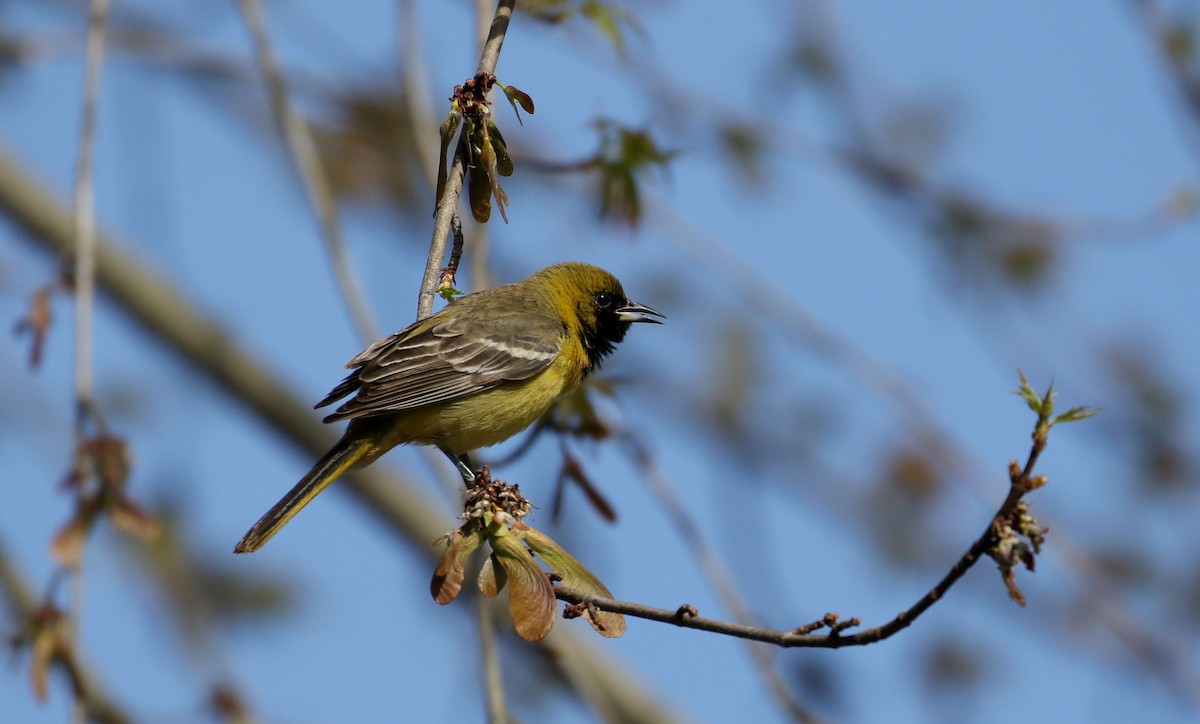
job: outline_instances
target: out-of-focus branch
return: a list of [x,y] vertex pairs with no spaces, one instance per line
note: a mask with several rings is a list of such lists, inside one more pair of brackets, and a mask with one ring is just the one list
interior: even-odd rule
[[[401,0],[398,7],[399,19],[399,44],[401,52],[401,74],[405,101],[403,105],[409,125],[418,133],[423,129],[431,134],[427,137],[432,141],[438,121],[430,99],[432,94],[429,89],[429,75],[424,61],[415,0]],[[415,143],[418,159],[427,187],[435,187],[438,174],[438,155],[434,143]]]
[[92,354],[92,317],[94,293],[95,255],[95,225],[93,167],[96,120],[108,14],[108,0],[91,0],[90,6],[80,131],[76,165],[74,204],[74,220],[76,233],[74,282],[76,319],[75,332],[75,391],[77,407],[77,434],[82,434],[82,425],[91,413],[93,405]]
[[482,595],[473,595],[473,606],[475,610],[480,640],[480,654],[483,673],[483,680],[485,707],[489,724],[507,724],[511,718],[508,712],[500,660],[496,648],[496,623],[493,613],[492,600]]
[[265,25],[261,3],[257,0],[239,0],[239,6],[253,42],[256,60],[268,90],[272,114],[285,139],[319,223],[341,292],[349,309],[360,339],[365,344],[379,338],[380,333],[371,313],[358,278],[350,261],[338,214],[336,201],[320,160],[310,127],[293,109],[288,99],[286,82],[274,56]]
[[[432,313],[433,301],[437,288],[451,225],[461,194],[466,163],[465,136],[462,136],[455,151],[441,196],[437,201],[433,231],[427,263],[420,289],[417,318],[425,318]],[[477,73],[490,74],[494,72],[516,0],[499,0],[487,40],[482,51]]]
[[[90,720],[107,724],[124,724],[130,721],[129,716],[116,706],[99,684],[90,669],[80,661],[74,653],[63,655],[53,657],[52,663],[71,679],[79,694],[83,711]],[[0,545],[0,593],[6,602],[13,629],[22,630],[37,616],[39,604],[29,584],[7,555],[4,547]]]
[[[96,121],[109,11],[108,0],[90,0],[82,97],[81,122],[77,154],[74,198],[75,254],[74,284],[75,300],[75,434],[77,447],[83,440],[89,420],[99,419],[94,401],[92,346],[96,253],[95,194],[93,167],[96,132]],[[77,650],[78,624],[83,608],[83,579],[80,562],[76,561],[71,577],[71,612],[65,620],[71,651]],[[72,660],[62,657],[83,695],[77,694],[73,707],[73,720],[81,724],[86,719],[88,706],[86,687]]]
[[[130,254],[118,250],[102,233],[97,244],[97,283],[108,296],[150,334],[309,457],[321,456],[336,440],[336,436],[313,418],[311,409],[212,320],[197,311],[157,274]],[[667,722],[679,720],[657,697],[569,631],[558,632],[543,644],[548,660],[592,707],[626,721]],[[399,538],[432,560],[437,556],[428,543],[445,533],[446,514],[398,476],[378,465],[351,474],[339,488],[348,491]],[[8,154],[0,148],[0,209],[25,231],[30,241],[57,254],[66,254],[72,246],[72,218],[52,196],[34,184]]]
[[1193,162],[1200,165],[1200,74],[1195,63],[1195,27],[1188,29],[1177,21],[1173,21],[1165,9],[1156,0],[1136,0],[1132,4],[1139,15],[1149,41],[1156,49],[1164,64],[1164,70],[1177,93],[1181,104],[1180,113],[1184,133],[1192,151]]

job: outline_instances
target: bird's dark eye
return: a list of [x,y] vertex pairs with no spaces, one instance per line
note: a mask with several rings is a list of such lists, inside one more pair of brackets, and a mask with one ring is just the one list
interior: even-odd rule
[[613,295],[607,292],[599,292],[594,295],[594,301],[598,309],[603,310],[609,310],[613,305],[615,300]]

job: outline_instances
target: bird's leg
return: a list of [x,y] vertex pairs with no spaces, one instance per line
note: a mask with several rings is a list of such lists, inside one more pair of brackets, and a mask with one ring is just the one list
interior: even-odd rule
[[458,455],[445,448],[439,446],[439,450],[451,460],[462,477],[465,484],[469,487],[473,485],[475,478],[475,474],[471,469],[469,459],[466,454]]

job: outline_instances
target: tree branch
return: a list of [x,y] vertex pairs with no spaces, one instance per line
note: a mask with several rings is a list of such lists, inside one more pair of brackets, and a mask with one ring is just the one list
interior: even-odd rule
[[[948,590],[981,558],[995,547],[999,539],[998,532],[1018,515],[1020,502],[1025,495],[1044,484],[1044,478],[1033,476],[1033,469],[1047,443],[1050,409],[1040,412],[1033,436],[1033,443],[1024,468],[1018,467],[1015,461],[1010,465],[1010,488],[1007,496],[981,535],[933,588],[908,609],[883,625],[847,635],[842,631],[860,625],[857,617],[840,622],[838,614],[830,613],[820,619],[791,630],[785,631],[700,617],[691,605],[685,604],[673,610],[595,596],[585,592],[560,586],[555,588],[557,598],[571,604],[587,604],[603,610],[764,643],[786,648],[839,648],[872,644],[888,638],[911,625],[918,617],[943,597]],[[811,632],[828,628],[828,634],[816,635]]]
[[[420,288],[417,315],[419,320],[432,314],[434,296],[438,285],[452,219],[455,213],[461,195],[466,161],[465,137],[460,137],[446,179],[442,195],[437,201],[433,232],[426,267]],[[477,72],[490,74],[494,72],[516,0],[499,0],[488,38],[484,45]]]
[[90,4],[80,131],[76,163],[74,202],[75,245],[73,250],[75,255],[74,283],[76,316],[75,335],[75,365],[76,427],[77,435],[82,434],[83,425],[93,410],[92,347],[92,317],[94,293],[96,229],[95,224],[93,169],[96,120],[101,72],[105,46],[108,12],[108,0],[92,0]]
[[[109,11],[108,0],[90,0],[86,47],[79,144],[77,153],[74,200],[75,252],[74,288],[75,296],[75,440],[77,448],[85,437],[88,421],[103,420],[97,414],[94,398],[92,337],[95,288],[96,242],[94,164],[96,121]],[[66,620],[66,630],[72,650],[77,649],[79,621],[83,610],[84,585],[81,561],[76,561],[71,572],[71,611]],[[81,724],[87,715],[88,703],[86,693],[76,696],[72,720]],[[77,497],[83,494],[81,488],[76,491]],[[78,689],[86,689],[80,680]],[[69,660],[64,666],[73,669]]]

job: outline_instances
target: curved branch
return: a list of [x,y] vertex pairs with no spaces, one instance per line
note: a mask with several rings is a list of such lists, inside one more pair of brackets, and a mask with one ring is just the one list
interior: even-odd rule
[[[883,625],[846,635],[842,631],[860,625],[857,618],[840,621],[837,614],[827,614],[822,618],[792,630],[785,631],[700,617],[691,605],[685,604],[673,610],[595,596],[579,590],[556,586],[556,597],[568,603],[589,605],[603,610],[774,645],[785,648],[838,648],[867,645],[887,639],[909,626],[944,595],[973,565],[996,545],[998,538],[997,531],[1017,515],[1022,497],[1046,482],[1032,475],[1033,469],[1047,443],[1048,412],[1040,414],[1033,436],[1033,445],[1023,469],[1012,463],[1009,493],[983,533],[930,591],[905,611]],[[827,634],[817,635],[811,632],[827,628]]]

